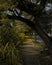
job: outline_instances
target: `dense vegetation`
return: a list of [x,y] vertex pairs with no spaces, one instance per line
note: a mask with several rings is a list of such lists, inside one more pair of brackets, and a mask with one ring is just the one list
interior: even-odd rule
[[[18,4],[22,4],[21,5],[22,8],[23,4],[22,5],[23,2],[20,2],[20,0],[6,0],[8,1],[4,0],[0,0],[0,64],[3,65],[22,65],[22,60],[20,58],[20,44],[21,46],[24,42],[25,40],[26,42],[26,37],[25,37],[26,35],[28,39],[28,35],[32,40],[33,33],[36,33],[34,29],[30,28],[27,24],[24,23],[19,20],[13,19],[9,19],[7,16],[6,10],[8,10],[10,8],[12,10],[16,8],[17,7],[21,8],[20,7],[21,6],[17,6]],[[32,0],[32,4],[29,0],[24,0],[24,3],[25,4],[24,9],[26,7],[27,8],[25,12],[23,11],[21,15],[27,17],[25,18],[30,19],[30,21],[34,20],[34,16],[37,16],[38,13],[38,16],[39,17],[39,15],[41,16],[42,16],[42,15],[40,15],[41,13],[42,14],[42,12],[39,11],[42,11],[41,7],[39,6],[38,8],[38,5],[36,9],[34,6],[33,0]],[[39,54],[37,60],[39,60],[38,64],[39,62],[41,65],[45,65],[43,64],[50,65],[52,64],[52,61],[51,56],[52,58],[51,53],[49,56],[49,52],[47,53],[48,55],[46,55],[46,51],[43,51],[43,53],[41,52],[42,53],[37,53]],[[37,18],[38,20],[36,21],[39,21],[41,26],[42,26],[44,32],[45,31],[46,33],[50,33],[48,32],[52,33],[50,31],[50,27],[47,25],[45,24],[47,24],[51,21],[46,22],[47,20],[45,17],[43,18],[40,17],[40,18]],[[34,41],[35,39],[34,43],[39,45],[40,43],[40,47],[41,45],[43,50],[44,50],[43,47],[44,49],[46,45],[42,43],[44,42],[39,43],[41,42],[36,41],[35,35],[34,37]],[[48,15],[49,17],[49,13],[45,12],[44,13],[43,11],[43,17],[44,16],[46,15],[44,14],[48,14],[47,17]],[[34,9],[36,13],[35,15],[34,13]],[[33,12],[32,14],[30,11],[30,10]],[[27,9],[29,8],[29,12]],[[44,2],[43,6],[45,4]],[[45,19],[45,21],[41,21],[44,20]],[[21,3],[18,3],[19,2]],[[27,11],[27,14],[26,12]],[[46,49],[47,51],[47,48]],[[44,64],[43,63],[44,61]]]

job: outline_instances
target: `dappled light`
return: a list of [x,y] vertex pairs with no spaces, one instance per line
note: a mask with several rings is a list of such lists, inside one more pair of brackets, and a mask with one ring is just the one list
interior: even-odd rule
[[8,1],[4,0],[0,0],[0,65],[52,65],[52,0],[6,0]]

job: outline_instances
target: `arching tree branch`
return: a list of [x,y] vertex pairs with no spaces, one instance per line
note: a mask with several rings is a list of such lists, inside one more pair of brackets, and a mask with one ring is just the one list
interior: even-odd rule
[[15,19],[20,20],[25,23],[29,26],[36,31],[43,40],[45,42],[46,48],[47,46],[50,50],[52,47],[51,48],[52,43],[51,38],[47,35],[45,31],[43,31],[43,30],[38,23],[35,23],[27,19],[20,16],[16,16],[18,17],[14,16],[10,17],[12,16],[8,16],[9,19]]

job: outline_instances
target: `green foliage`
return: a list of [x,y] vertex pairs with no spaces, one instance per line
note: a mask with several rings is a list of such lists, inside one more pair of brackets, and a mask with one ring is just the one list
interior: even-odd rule
[[14,28],[9,26],[9,25],[11,22],[11,21],[7,19],[8,20],[4,19],[2,21],[3,25],[1,26],[0,27],[0,54],[2,54],[0,61],[1,61],[1,65],[5,65],[3,64],[8,65],[9,63],[9,65],[13,64],[11,65],[20,65],[20,62],[19,59],[20,61],[19,56],[18,44],[22,42],[18,42],[20,41],[20,38],[19,37],[13,29]]
[[[27,38],[31,38],[31,34],[30,34],[30,36],[28,37],[29,33],[31,33],[33,31],[30,29],[30,27],[27,26],[26,24],[23,23],[21,23],[21,21],[18,20],[10,20],[7,18],[5,11],[3,12],[3,10],[7,10],[8,8],[11,8],[12,9],[12,8],[15,8],[17,5],[19,0],[8,0],[6,1],[6,0],[0,0],[0,23],[2,23],[4,25],[0,26],[0,63],[1,65],[22,65],[20,61],[20,54],[19,53],[20,52],[19,45],[21,45],[23,43],[25,39],[27,39]],[[43,65],[43,62],[42,61],[44,61],[46,63],[47,62],[48,63],[48,61],[51,62],[51,61],[49,61],[49,57],[48,60],[47,60],[46,56],[44,57],[44,55],[43,56],[40,54],[40,58],[39,55],[38,55],[39,58],[37,58],[39,60],[38,63],[40,62],[42,62],[42,64],[41,65]],[[26,7],[29,6],[32,11],[32,7],[30,6],[30,2],[27,1],[27,0],[24,0],[24,3]],[[38,45],[38,46],[43,46],[36,41],[33,42],[36,43],[36,45]],[[28,15],[26,15],[26,13],[22,14],[25,15],[26,18],[29,18],[30,16],[29,14]],[[26,36],[25,33],[28,32],[28,35]],[[11,23],[12,23],[12,26],[11,26]],[[32,39],[30,39],[30,42]],[[33,8],[34,11],[34,8]],[[29,16],[28,15],[29,15]],[[31,30],[31,31],[30,30]],[[44,57],[44,58],[43,58]],[[40,59],[40,60],[39,59]],[[51,59],[50,59],[51,60]],[[46,60],[47,60],[47,61]],[[39,64],[40,65],[40,64]],[[46,65],[46,64],[45,64]]]
[[[6,16],[6,13],[2,10],[6,10],[6,9],[11,7],[12,8],[16,6],[12,4],[11,0],[9,1],[10,0],[5,1],[7,0],[0,0],[0,16],[1,14],[0,19],[0,23],[2,23],[2,25],[0,27],[0,64],[3,65],[21,65],[20,60],[19,49],[18,51],[19,47],[19,44],[21,44],[21,41],[18,35],[15,31],[14,29],[15,27],[15,22],[13,20],[9,20]],[[9,25],[12,24],[12,26]]]
[[[1,19],[0,17],[0,23],[2,23],[2,26],[0,26],[0,64],[3,65],[22,65],[19,52],[20,52],[19,45],[23,43],[24,37],[22,36],[20,36],[22,31],[23,34],[25,31],[28,31],[28,27],[24,27],[27,25],[23,23],[20,23],[20,21],[9,20],[6,15],[6,12],[2,10],[6,10],[6,9],[15,7],[16,5],[13,4],[12,0],[6,0],[8,1],[2,0],[0,2],[0,13],[1,17],[0,15]],[[9,25],[13,24],[12,25],[12,26]],[[9,3],[10,3],[10,4],[9,5]],[[1,6],[1,4],[2,4],[2,5]],[[19,34],[20,32],[20,35]]]

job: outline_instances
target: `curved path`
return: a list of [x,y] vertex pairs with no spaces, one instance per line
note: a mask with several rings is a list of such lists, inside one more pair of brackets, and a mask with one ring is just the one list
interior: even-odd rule
[[22,46],[20,46],[21,50],[21,58],[23,62],[23,65],[39,65],[39,60],[37,60],[38,57],[40,52],[43,48],[41,47],[43,46],[37,43],[37,45],[34,40],[35,39],[30,38],[32,37],[26,36],[26,41],[24,42]]

